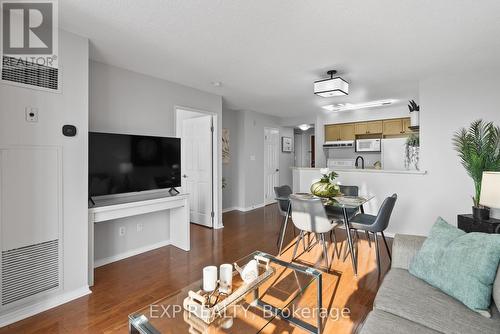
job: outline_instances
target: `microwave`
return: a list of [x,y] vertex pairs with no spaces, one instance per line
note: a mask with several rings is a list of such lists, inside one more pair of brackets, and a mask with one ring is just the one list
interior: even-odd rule
[[381,150],[381,139],[357,139],[355,148],[356,152],[380,152]]

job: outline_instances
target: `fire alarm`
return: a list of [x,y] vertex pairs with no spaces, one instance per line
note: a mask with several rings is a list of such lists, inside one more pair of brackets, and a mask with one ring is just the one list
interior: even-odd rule
[[63,135],[68,137],[72,137],[76,136],[77,132],[77,128],[73,125],[64,125],[62,129],[62,131]]

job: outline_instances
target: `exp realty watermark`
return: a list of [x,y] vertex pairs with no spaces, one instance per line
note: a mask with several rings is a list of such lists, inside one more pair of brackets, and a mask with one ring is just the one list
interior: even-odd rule
[[[305,320],[310,319],[318,319],[318,318],[336,321],[349,318],[351,314],[350,308],[311,308],[292,305],[280,311],[280,316],[286,318],[292,317]],[[247,304],[243,305],[238,304],[236,305],[232,305],[217,314],[218,317],[225,318],[230,317],[234,314],[240,314],[246,319],[251,319],[258,316],[263,318],[266,319],[271,319],[276,316],[274,309],[272,306],[265,305],[260,308],[261,312],[259,315],[255,312],[255,307]],[[149,318],[153,319],[164,318],[175,318],[186,312],[181,305],[172,305],[152,304],[149,309]]]
[[58,5],[57,0],[33,0],[29,1],[19,0],[0,0],[1,22],[1,50],[3,61],[2,63],[9,62],[11,66],[13,61],[26,66],[35,65],[40,65],[58,68]]

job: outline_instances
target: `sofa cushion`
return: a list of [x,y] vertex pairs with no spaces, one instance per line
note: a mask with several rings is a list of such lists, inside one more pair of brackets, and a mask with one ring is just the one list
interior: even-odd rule
[[374,309],[385,311],[422,325],[431,329],[445,333],[500,333],[500,314],[496,308],[492,308],[492,317],[488,319],[473,311],[460,302],[412,275],[407,270],[393,268],[387,274],[381,286],[374,302]]
[[364,323],[360,334],[385,334],[389,333],[394,334],[437,334],[438,332],[416,323],[383,311],[377,310],[373,310],[368,316]]
[[493,286],[493,290],[492,295],[493,293],[493,299],[499,312],[500,312],[500,264],[499,266],[496,278]]
[[438,218],[422,247],[411,262],[409,270],[411,274],[424,280],[428,283],[460,301],[470,308],[486,316],[490,316],[489,310],[491,305],[492,291],[500,259],[500,235],[481,233],[467,233],[445,222],[442,218]]

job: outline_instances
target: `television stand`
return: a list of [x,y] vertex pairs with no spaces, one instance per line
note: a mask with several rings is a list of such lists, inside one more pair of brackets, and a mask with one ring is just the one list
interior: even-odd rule
[[179,194],[180,192],[173,187],[168,190],[168,191],[171,196],[175,196]]
[[[92,286],[94,282],[94,225],[97,223],[101,224],[110,221],[121,218],[162,211],[167,211],[169,214],[165,223],[168,224],[169,236],[168,244],[175,246],[185,251],[190,251],[190,220],[189,195],[184,193],[173,196],[165,192],[160,193],[148,193],[144,194],[140,193],[132,195],[122,196],[104,196],[94,198],[96,204],[88,209],[89,221],[88,231],[89,235],[89,246],[88,271],[89,286]],[[116,257],[115,261],[126,257],[136,255],[142,251],[138,250],[127,253],[123,256]]]

